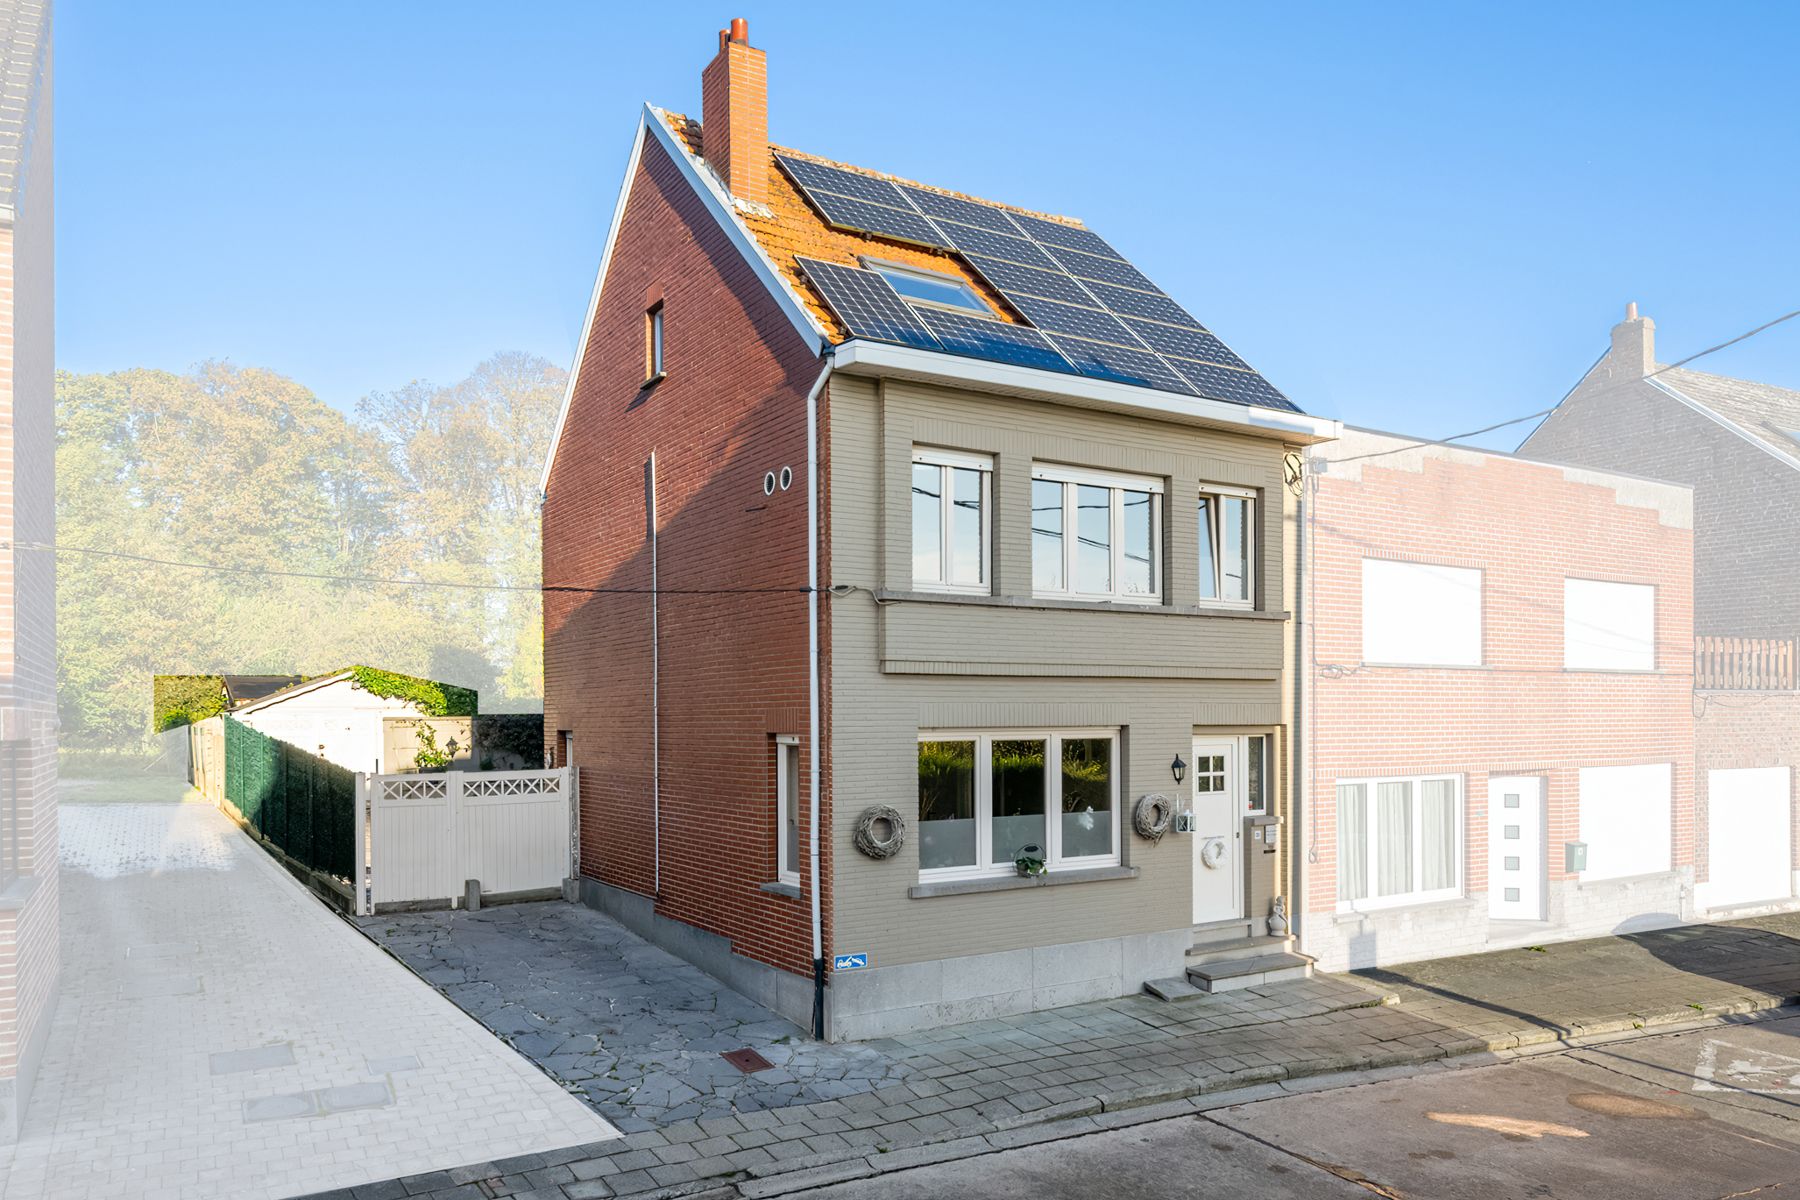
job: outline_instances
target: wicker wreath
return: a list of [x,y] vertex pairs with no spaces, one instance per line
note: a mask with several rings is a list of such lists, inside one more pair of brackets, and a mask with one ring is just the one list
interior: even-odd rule
[[1138,835],[1157,843],[1169,829],[1175,810],[1175,801],[1169,796],[1159,793],[1149,793],[1140,797],[1135,804],[1133,814],[1133,826]]
[[876,805],[865,809],[857,820],[854,832],[854,844],[859,851],[869,857],[878,860],[890,858],[899,852],[905,841],[905,820],[896,808],[886,805]]

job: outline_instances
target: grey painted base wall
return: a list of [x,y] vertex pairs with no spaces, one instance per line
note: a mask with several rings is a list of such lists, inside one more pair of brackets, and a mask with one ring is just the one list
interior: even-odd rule
[[1551,883],[1548,910],[1551,919],[1543,922],[1489,921],[1486,892],[1451,901],[1352,914],[1309,913],[1304,928],[1304,952],[1315,957],[1320,971],[1344,971],[1463,955],[1555,941],[1566,941],[1670,927],[1695,921],[1691,868],[1675,872],[1627,879],[1584,883],[1568,880]]
[[[1140,992],[1145,981],[1182,974],[1193,931],[1185,926],[1159,932],[833,973],[825,998],[827,1040],[836,1042],[876,1038],[945,1025],[1117,997]],[[813,981],[734,953],[728,939],[656,913],[652,899],[583,877],[569,887],[582,904],[612,917],[638,936],[695,965],[727,985],[810,1032],[812,1028]]]
[[1181,974],[1193,932],[1185,926],[1172,930],[835,973],[829,993],[827,1033],[833,1041],[883,1037],[926,1028],[1117,997],[1141,991],[1144,981]]

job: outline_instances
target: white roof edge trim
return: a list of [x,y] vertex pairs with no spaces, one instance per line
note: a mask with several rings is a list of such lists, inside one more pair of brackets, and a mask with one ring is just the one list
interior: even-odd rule
[[1644,381],[1716,423],[1728,431],[1796,470],[1800,470],[1800,459],[1784,452],[1703,403],[1695,400],[1659,378],[1646,377]]
[[640,160],[648,116],[641,115],[615,206],[586,313],[547,454],[540,476],[539,495],[540,502],[547,492],[548,482],[568,416],[588,344],[606,276]]
[[874,375],[902,373],[949,385],[1041,394],[1047,398],[1072,400],[1167,419],[1198,421],[1267,436],[1283,436],[1312,441],[1334,440],[1342,430],[1342,422],[1300,413],[1250,406],[1033,368],[863,340],[855,339],[835,346],[835,369],[841,373]]
[[276,704],[337,682],[352,678],[352,669],[346,669],[290,686],[251,702],[226,710],[224,715],[233,715],[253,711]]
[[811,343],[815,355],[823,354],[830,341],[798,295],[782,276],[760,245],[738,217],[736,205],[723,186],[711,172],[700,167],[669,128],[663,111],[646,103],[643,117],[661,144],[690,184],[706,203],[719,225],[757,274],[804,341]]

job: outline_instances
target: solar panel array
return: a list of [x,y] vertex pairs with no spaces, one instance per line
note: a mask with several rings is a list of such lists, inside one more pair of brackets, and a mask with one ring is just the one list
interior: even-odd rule
[[784,154],[776,161],[822,218],[838,228],[959,254],[1030,326],[911,304],[875,271],[801,258],[807,276],[853,336],[1072,373],[1248,405],[1296,410],[1295,406],[1099,236],[1085,229]]

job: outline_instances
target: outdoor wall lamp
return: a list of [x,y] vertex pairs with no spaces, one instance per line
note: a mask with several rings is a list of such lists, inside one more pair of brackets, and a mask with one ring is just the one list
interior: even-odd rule
[[1184,780],[1187,769],[1187,765],[1178,753],[1170,766],[1175,783],[1179,786]]

